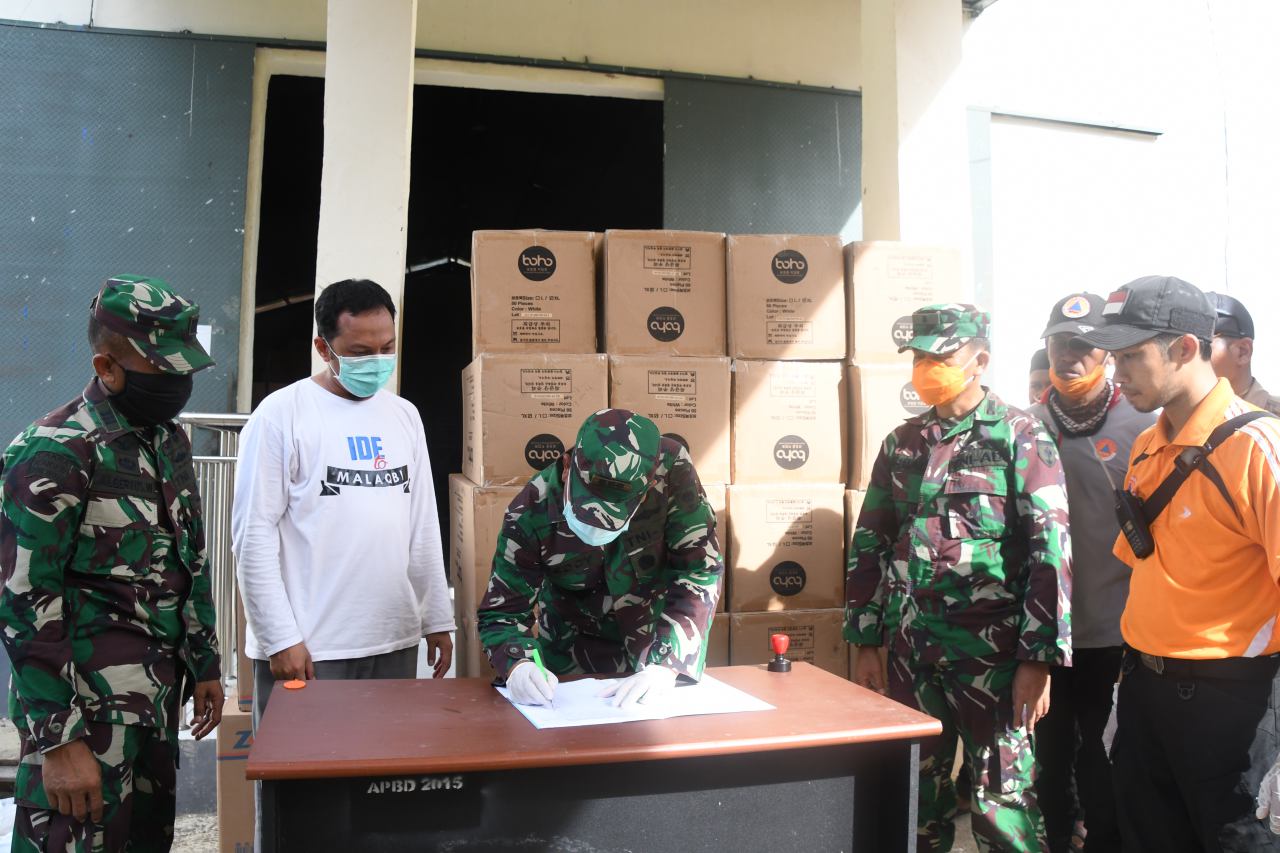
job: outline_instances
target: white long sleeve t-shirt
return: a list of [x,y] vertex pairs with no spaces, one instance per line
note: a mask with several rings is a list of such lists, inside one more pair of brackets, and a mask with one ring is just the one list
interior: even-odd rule
[[421,418],[413,405],[386,390],[360,401],[341,398],[307,377],[266,397],[251,417],[241,434],[232,517],[233,549],[238,561],[237,574],[248,623],[246,655],[261,660],[302,641],[315,661],[367,657],[414,646],[424,634],[454,630],[431,471]]

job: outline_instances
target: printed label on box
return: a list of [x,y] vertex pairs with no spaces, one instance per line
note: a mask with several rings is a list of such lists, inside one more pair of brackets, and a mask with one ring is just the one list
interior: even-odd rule
[[645,245],[644,250],[644,265],[645,269],[664,270],[691,270],[692,246],[664,245]]
[[765,501],[765,515],[768,523],[777,524],[789,524],[799,521],[810,523],[812,519],[812,500],[807,498],[770,498]]
[[572,394],[572,370],[556,368],[522,368],[520,372],[522,394],[540,395],[544,394],[567,395]]
[[774,397],[805,398],[812,398],[816,396],[816,386],[815,377],[808,373],[788,373],[776,372],[770,374],[770,395]]
[[809,625],[794,625],[790,626],[769,627],[765,636],[766,644],[774,633],[786,634],[790,639],[790,644],[786,656],[793,661],[802,661],[813,664],[815,660],[816,640],[816,633],[815,626]]
[[781,321],[766,321],[766,343],[771,344],[786,344],[813,343],[813,323],[809,321],[783,320]]
[[652,395],[673,395],[692,396],[697,394],[697,371],[673,370],[647,370],[648,388],[648,393]]
[[559,343],[561,339],[560,334],[560,319],[522,319],[512,321],[511,328],[511,343]]

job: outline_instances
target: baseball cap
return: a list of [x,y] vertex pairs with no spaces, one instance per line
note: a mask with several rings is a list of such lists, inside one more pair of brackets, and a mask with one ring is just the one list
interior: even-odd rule
[[123,336],[135,350],[161,371],[172,374],[189,374],[213,365],[213,360],[195,336],[199,315],[199,306],[175,293],[167,283],[161,279],[134,275],[116,275],[105,282],[91,303],[91,315],[104,327]]
[[1101,296],[1085,292],[1070,295],[1058,301],[1053,308],[1046,326],[1040,337],[1046,339],[1054,335],[1063,333],[1078,336],[1090,331],[1102,324],[1102,313],[1105,303]]
[[1109,351],[1120,350],[1139,345],[1161,334],[1191,334],[1204,341],[1210,341],[1213,335],[1216,312],[1208,297],[1193,285],[1176,277],[1164,276],[1147,276],[1128,283],[1109,296],[1102,311],[1103,325],[1079,336],[1090,345]]
[[911,315],[913,336],[907,344],[899,348],[899,353],[909,349],[933,355],[946,355],[958,349],[973,338],[988,338],[990,318],[987,313],[970,304],[948,303],[927,306],[917,310]]
[[579,521],[604,530],[615,531],[625,527],[646,494],[657,466],[661,434],[652,420],[625,409],[611,408],[596,412],[586,419],[578,432],[567,473],[570,509]]
[[1216,321],[1214,334],[1240,338],[1253,338],[1255,330],[1251,315],[1245,306],[1238,300],[1228,295],[1209,291],[1206,295],[1216,307]]

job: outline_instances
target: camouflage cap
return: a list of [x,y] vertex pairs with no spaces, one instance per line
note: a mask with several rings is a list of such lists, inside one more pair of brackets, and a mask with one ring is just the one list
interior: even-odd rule
[[578,433],[567,473],[570,509],[580,521],[600,529],[615,531],[625,526],[645,496],[657,466],[661,435],[653,421],[625,409],[612,408],[598,411],[586,419]]
[[990,315],[973,305],[956,303],[930,305],[917,310],[911,316],[913,337],[907,344],[899,348],[899,353],[909,349],[932,355],[946,355],[958,349],[971,339],[989,337]]
[[133,275],[116,275],[106,281],[91,304],[91,313],[101,325],[127,339],[137,352],[164,373],[189,374],[213,365],[213,360],[195,336],[200,307],[175,293],[162,279]]

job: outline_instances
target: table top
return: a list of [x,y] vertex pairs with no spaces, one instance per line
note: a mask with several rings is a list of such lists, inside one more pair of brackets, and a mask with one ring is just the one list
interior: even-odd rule
[[661,720],[538,730],[484,679],[310,681],[303,690],[274,689],[246,765],[247,778],[274,780],[485,771],[721,755],[927,737],[941,733],[940,722],[811,665],[797,661],[789,673],[769,673],[764,665],[709,668],[708,674],[775,706],[777,710],[682,717]]

